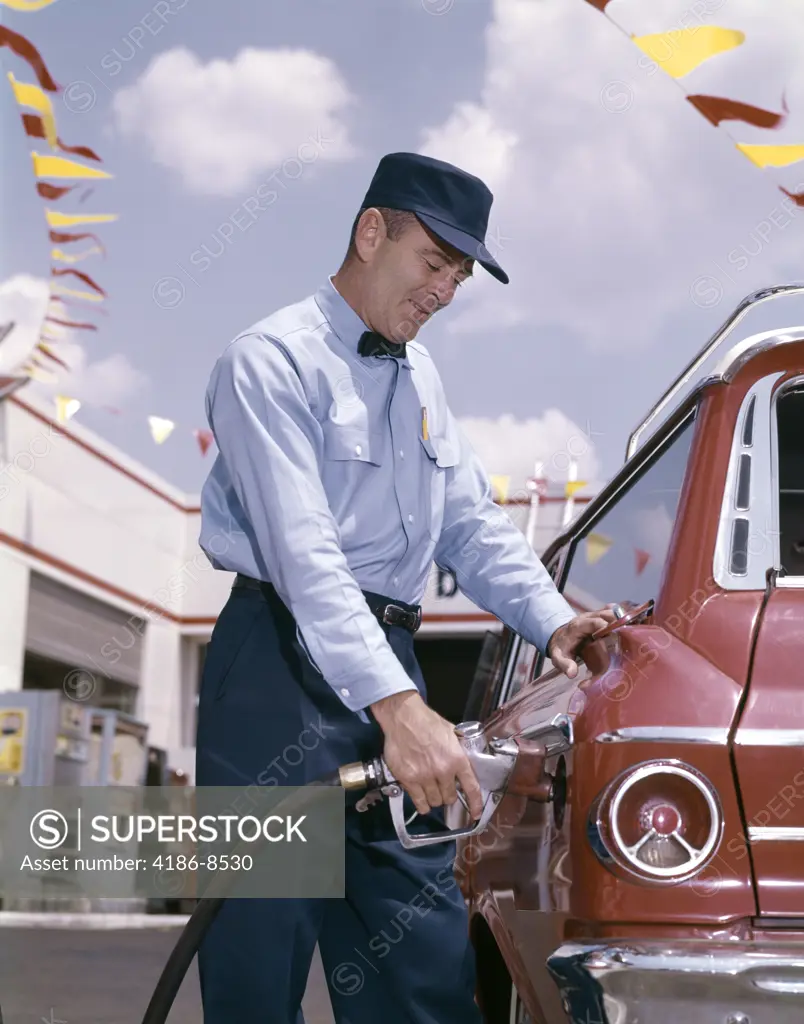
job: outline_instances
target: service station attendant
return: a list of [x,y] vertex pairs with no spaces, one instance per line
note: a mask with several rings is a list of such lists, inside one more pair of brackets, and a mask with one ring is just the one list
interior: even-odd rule
[[[245,787],[258,781],[305,729],[323,721],[325,737],[295,766],[283,761],[281,786],[299,786],[330,774],[343,764],[381,755],[404,789],[419,832],[445,829],[443,807],[455,802],[459,783],[476,818],[482,812],[479,787],[452,725],[430,709],[413,642],[432,563],[453,571],[463,592],[550,656],[556,666],[574,676],[580,643],[614,617],[609,609],[576,617],[518,528],[497,511],[486,472],[455,421],[430,352],[416,338],[421,327],[450,302],[478,264],[504,284],[509,278],[484,245],[493,195],[481,180],[448,163],[407,152],[383,156],[360,206],[343,263],[312,295],[278,310],[234,336],[215,363],[206,395],[207,418],[220,451],[202,490],[200,544],[215,568],[238,574],[211,637],[201,684],[197,737],[196,785]],[[224,904],[198,952],[205,1024],[298,1024],[314,948],[319,943],[336,1021],[346,1024],[479,1024],[474,957],[459,886],[439,886],[439,899],[386,958],[376,956],[370,945],[402,907],[452,873],[456,850],[452,841],[406,851],[398,841],[385,800],[358,814],[355,793],[346,793],[346,895],[344,899],[233,899]],[[359,991],[339,985],[337,968],[364,957]],[[220,536],[233,538],[221,552]]]

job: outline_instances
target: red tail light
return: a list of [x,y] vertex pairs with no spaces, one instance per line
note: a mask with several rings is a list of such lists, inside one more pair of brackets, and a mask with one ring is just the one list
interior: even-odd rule
[[632,878],[655,883],[674,883],[690,878],[703,869],[716,853],[723,834],[723,814],[716,792],[710,782],[697,770],[680,761],[649,761],[630,768],[613,781],[595,802],[589,819],[589,838],[598,857],[609,867],[617,867]]

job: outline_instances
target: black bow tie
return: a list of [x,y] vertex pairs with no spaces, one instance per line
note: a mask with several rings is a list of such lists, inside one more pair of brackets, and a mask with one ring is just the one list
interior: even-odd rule
[[365,331],[359,340],[358,349],[359,354],[363,356],[380,355],[390,355],[397,358],[404,358],[406,354],[406,342],[396,343],[388,340],[378,333],[373,331]]

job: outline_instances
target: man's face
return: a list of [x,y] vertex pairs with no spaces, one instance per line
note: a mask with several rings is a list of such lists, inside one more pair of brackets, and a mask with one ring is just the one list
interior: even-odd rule
[[398,342],[412,340],[417,334],[420,326],[429,320],[437,311],[450,303],[460,285],[472,275],[473,260],[465,256],[433,235],[415,218],[396,241],[387,238],[382,220],[377,213],[380,222],[376,234],[369,242],[367,271],[370,276],[372,328],[390,340]]

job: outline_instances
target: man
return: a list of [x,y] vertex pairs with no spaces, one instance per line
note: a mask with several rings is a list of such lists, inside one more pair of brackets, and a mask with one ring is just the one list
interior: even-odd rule
[[[504,284],[509,279],[483,244],[493,195],[480,180],[449,164],[413,154],[395,153],[382,158],[362,204],[343,265],[315,294],[264,319],[232,340],[214,367],[207,395],[207,415],[220,452],[203,489],[201,545],[216,568],[239,573],[212,636],[202,681],[197,742],[197,785],[305,784],[346,763],[382,754],[427,829],[444,829],[443,806],[455,803],[459,784],[475,817],[481,810],[479,787],[451,724],[431,710],[412,642],[432,561],[453,571],[463,592],[549,654],[556,665],[574,676],[580,642],[613,618],[608,610],[576,618],[519,530],[496,510],[486,474],[448,407],[440,379],[426,348],[415,340],[420,326],[448,304],[478,263]],[[230,900],[223,906],[198,957],[207,1024],[297,1024],[315,942],[319,943],[338,1024],[469,1024],[480,1020],[464,902],[452,874],[455,844],[437,844],[406,852],[396,838],[385,801],[359,814],[347,798],[346,900]],[[300,764],[283,751],[306,749]],[[413,906],[402,929],[396,914]]]

